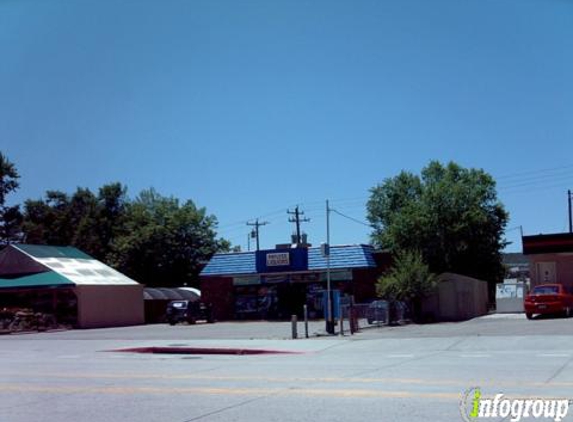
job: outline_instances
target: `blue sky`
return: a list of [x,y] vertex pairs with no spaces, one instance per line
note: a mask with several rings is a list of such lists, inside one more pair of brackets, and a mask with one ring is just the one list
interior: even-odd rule
[[[164,194],[192,200],[219,218],[221,235],[246,248],[248,230],[244,221],[258,217],[271,223],[261,229],[261,245],[266,248],[287,240],[294,227],[287,222],[286,208],[299,204],[312,221],[303,227],[315,245],[325,240],[324,200],[330,198],[335,209],[363,222],[368,189],[403,169],[418,172],[431,160],[455,161],[464,166],[482,168],[498,179],[499,197],[511,214],[510,229],[522,225],[526,234],[567,231],[567,190],[573,187],[573,2],[566,0],[437,0],[316,1],[0,0],[0,149],[18,166],[22,187],[10,200],[15,203],[41,196],[48,188],[72,192],[79,186],[94,189],[113,180],[126,184],[132,196],[151,185]],[[332,243],[367,243],[369,228],[338,215],[332,215]],[[519,229],[507,232],[511,250],[520,250]]]

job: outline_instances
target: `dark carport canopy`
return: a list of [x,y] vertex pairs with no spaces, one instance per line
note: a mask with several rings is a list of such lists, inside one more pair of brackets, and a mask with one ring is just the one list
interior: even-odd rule
[[144,288],[144,300],[182,300],[199,301],[201,297],[196,293],[190,290],[183,288]]

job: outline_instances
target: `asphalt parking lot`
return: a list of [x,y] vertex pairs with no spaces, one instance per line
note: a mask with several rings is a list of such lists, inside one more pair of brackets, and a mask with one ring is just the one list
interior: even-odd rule
[[[43,338],[77,340],[249,340],[291,340],[292,326],[290,322],[272,321],[243,321],[241,322],[219,322],[214,324],[200,323],[193,325],[181,324],[173,326],[166,324],[158,324],[128,327],[82,330],[56,331],[48,333],[30,333],[22,334],[28,338],[39,339]],[[573,318],[549,317],[537,317],[532,320],[527,320],[524,314],[492,314],[462,322],[450,322],[420,325],[408,323],[397,326],[385,326],[369,325],[363,320],[360,332],[354,336],[350,335],[347,322],[344,327],[344,338],[348,340],[370,338],[401,338],[471,336],[521,336],[542,335],[546,336],[563,335],[573,335]],[[334,338],[326,334],[324,320],[309,321],[309,338]],[[297,322],[298,339],[303,339],[305,335],[304,322]]]
[[[0,336],[0,422],[58,421],[117,422],[122,421],[165,422],[216,421],[361,421],[365,419],[388,421],[461,421],[460,400],[464,391],[475,386],[482,387],[484,395],[500,393],[522,397],[573,397],[573,319],[540,319],[528,322],[523,315],[491,315],[466,322],[369,328],[354,336],[334,337],[322,335],[323,321],[311,324],[316,335],[309,339],[290,340],[290,324],[265,322],[200,324],[193,326],[154,325],[111,329],[83,330]],[[163,346],[202,348],[247,348],[298,352],[293,354],[243,355],[187,355],[126,353],[119,349]],[[565,420],[573,420],[573,412]]]

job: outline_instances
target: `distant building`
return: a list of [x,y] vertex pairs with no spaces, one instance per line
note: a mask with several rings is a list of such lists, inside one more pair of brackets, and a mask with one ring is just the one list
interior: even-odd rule
[[142,324],[144,320],[143,286],[108,266],[73,247],[62,247],[18,244],[8,246],[0,252],[0,308],[9,307],[19,307],[30,308],[37,312],[44,312],[54,314],[58,320],[80,328],[123,326]]
[[531,287],[541,284],[550,283],[560,283],[569,288],[573,288],[573,233],[558,233],[554,234],[545,234],[530,236],[525,236],[522,238],[523,246],[523,253],[530,259],[531,283]]
[[[321,248],[293,247],[289,245],[279,245],[277,249],[252,252],[221,254],[215,254],[200,274],[201,284],[202,300],[212,303],[214,315],[218,319],[255,319],[264,318],[275,319],[288,318],[294,314],[302,315],[304,305],[307,305],[310,317],[322,317],[324,313],[324,292],[327,287],[327,260],[321,253]],[[349,300],[352,296],[356,302],[363,302],[372,300],[376,297],[375,284],[384,269],[388,268],[391,262],[389,253],[375,251],[373,247],[368,245],[345,245],[330,247],[330,272],[332,289],[343,299]]]
[[512,280],[527,282],[530,278],[530,262],[529,257],[521,253],[502,253],[503,264],[506,270],[506,274],[505,279],[514,279]]

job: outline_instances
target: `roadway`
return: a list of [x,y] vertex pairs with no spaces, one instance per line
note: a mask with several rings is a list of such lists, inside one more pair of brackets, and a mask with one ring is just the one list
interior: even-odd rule
[[[171,327],[164,325],[0,336],[0,422],[98,422],[283,421],[462,421],[459,404],[462,392],[479,385],[486,396],[501,393],[518,397],[573,398],[573,319],[546,319],[527,321],[523,315],[494,316],[466,322],[366,329],[354,336],[330,337],[322,335],[322,323],[312,324],[311,339],[290,340],[290,325],[286,323],[224,323]],[[253,348],[297,352],[289,354],[241,355],[167,355],[115,352],[111,350],[152,346],[228,348]],[[573,410],[566,420],[573,420]]]

